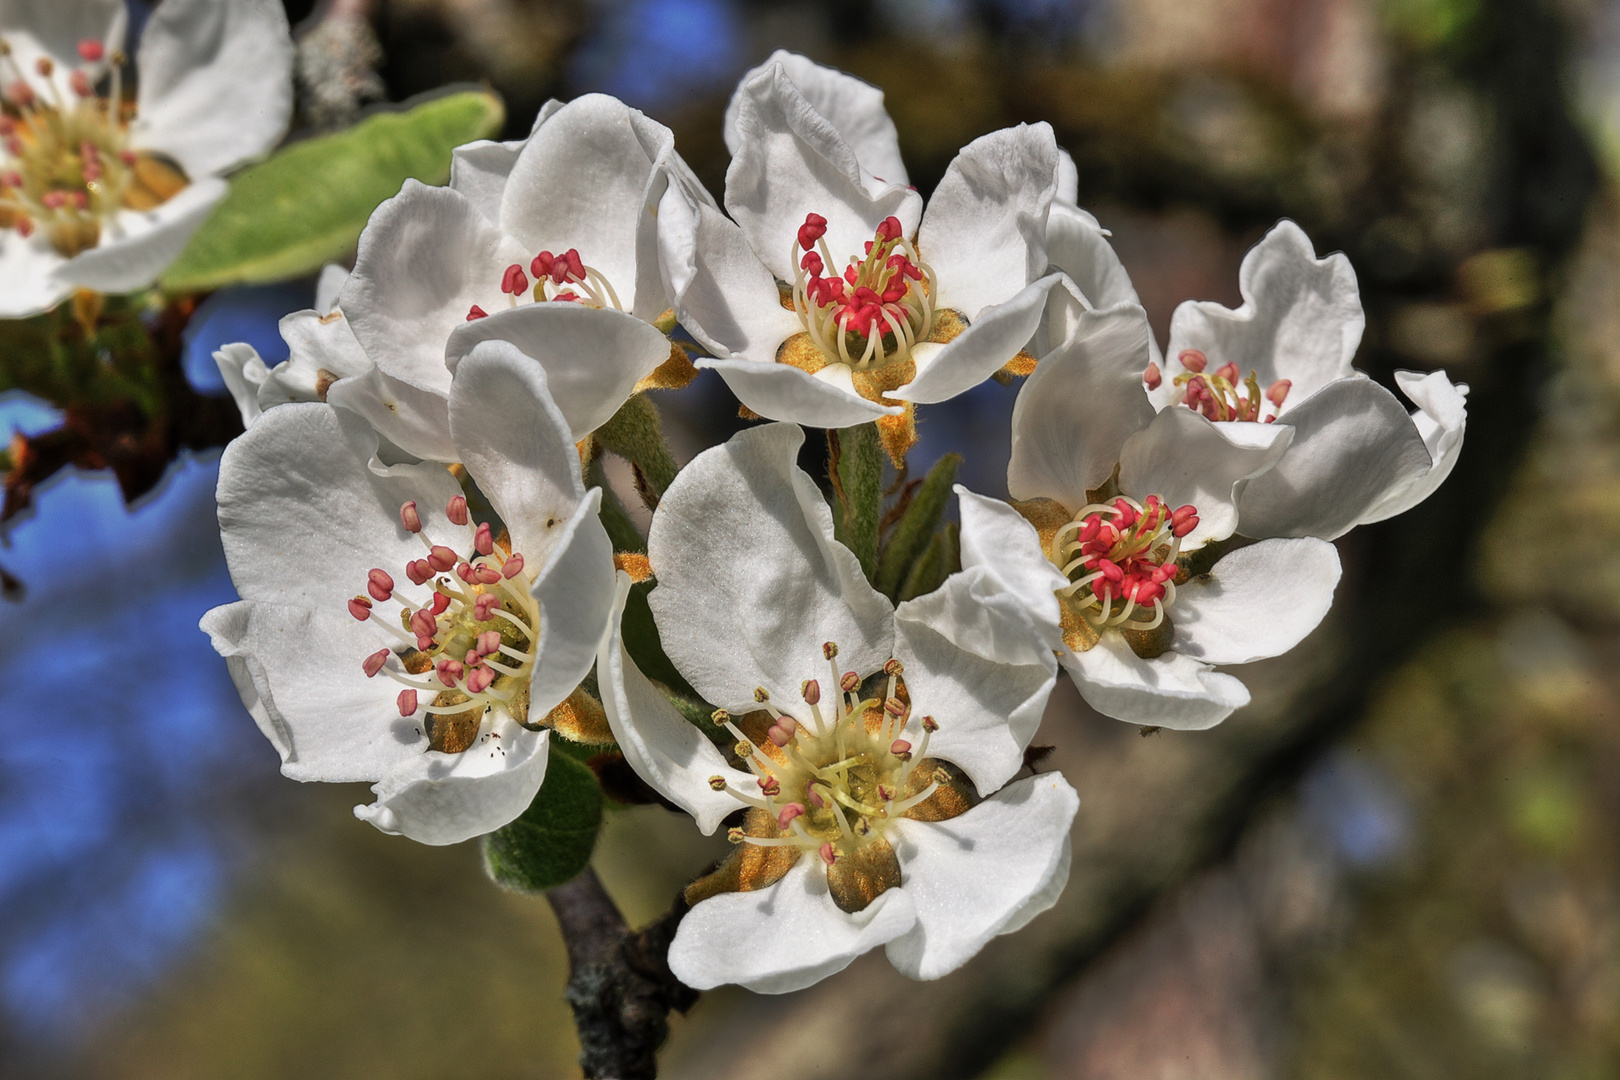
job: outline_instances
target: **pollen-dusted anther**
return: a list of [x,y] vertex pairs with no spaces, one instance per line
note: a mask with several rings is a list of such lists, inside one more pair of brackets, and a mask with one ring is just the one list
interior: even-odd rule
[[902,716],[905,711],[905,705],[897,698],[888,698],[884,703],[883,709],[889,716],[896,717]]
[[847,693],[852,693],[859,689],[861,680],[857,673],[850,671],[844,674],[840,681],[840,688]]
[[711,789],[717,792],[724,791],[727,785],[726,777],[719,775],[715,775],[708,778],[708,783]]
[[753,693],[754,700],[758,703],[762,703],[767,702],[770,698],[769,692],[763,687],[756,687]]
[[811,679],[804,681],[801,685],[801,695],[806,704],[813,705],[819,704],[821,697],[818,680]]
[[363,662],[363,670],[368,678],[375,677],[382,669],[391,653],[388,649],[384,648],[368,656]]
[[728,829],[727,836],[728,841],[734,845],[743,843],[746,833],[742,828],[736,827]]
[[779,794],[781,789],[780,783],[776,777],[772,776],[766,776],[758,779],[757,784],[763,794],[769,797],[773,797]]
[[400,518],[402,526],[410,533],[419,533],[423,527],[415,500],[409,500],[402,504],[400,510]]
[[885,662],[883,669],[884,674],[892,678],[897,677],[902,674],[904,669],[902,663],[896,659],[892,658]]
[[348,610],[355,619],[363,622],[368,620],[371,615],[372,601],[366,596],[356,596],[348,601]]
[[397,707],[402,717],[410,717],[418,710],[418,698],[417,691],[413,689],[407,689],[401,691],[397,698]]
[[822,648],[824,659],[831,660],[836,658],[838,654],[838,646],[832,640],[824,643]]
[[716,725],[724,726],[730,721],[730,715],[726,710],[720,709],[716,709],[711,714],[711,719]]
[[367,589],[372,598],[380,603],[391,599],[395,585],[392,577],[379,568],[373,568],[368,573],[368,580]]
[[736,757],[746,761],[754,755],[756,749],[752,743],[745,740],[737,742],[733,748]]
[[932,716],[925,716],[920,719],[925,732],[932,733],[938,730],[939,726]]
[[461,495],[456,495],[449,500],[446,507],[446,516],[454,524],[458,526],[466,526],[469,522],[469,513],[466,498]]

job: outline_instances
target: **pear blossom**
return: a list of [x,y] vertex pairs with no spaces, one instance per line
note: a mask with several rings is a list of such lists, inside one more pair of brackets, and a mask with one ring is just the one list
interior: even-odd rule
[[954,159],[926,208],[907,180],[881,91],[842,73],[781,51],[743,78],[726,113],[726,140],[734,155],[727,174],[725,202],[730,218],[683,186],[670,185],[659,207],[660,242],[676,314],[685,328],[714,355],[698,364],[718,371],[746,407],[768,418],[832,428],[879,420],[909,429],[912,403],[940,402],[975,386],[1015,359],[1038,331],[1047,295],[1062,278],[1049,272],[1044,235],[1060,162],[1051,127],[1043,123],[1003,129],[975,140]]
[[458,362],[483,340],[507,340],[545,369],[552,397],[578,440],[609,419],[642,380],[672,357],[666,332],[653,325],[670,307],[660,276],[653,211],[670,180],[695,189],[701,187],[674,150],[671,131],[612,97],[592,93],[565,104],[552,101],[541,111],[529,136],[520,142],[473,142],[454,151],[449,187],[429,187],[412,180],[375,211],[359,241],[357,261],[337,300],[355,349],[379,374],[344,391],[344,406],[359,409],[383,428],[389,390],[447,399]]
[[541,723],[589,671],[608,619],[614,586],[611,544],[598,518],[600,491],[585,491],[569,425],[548,394],[544,371],[506,342],[488,342],[468,354],[449,392],[448,421],[457,457],[506,527],[501,535],[473,519],[460,486],[444,464],[384,464],[378,457],[379,437],[358,413],[322,403],[290,403],[268,410],[224,451],[219,482],[219,517],[227,562],[242,600],[210,611],[202,620],[261,730],[281,754],[284,774],[298,780],[371,781],[377,799],[354,812],[380,829],[431,844],[449,844],[499,828],[526,809],[544,779],[549,735]]
[[1244,258],[1238,278],[1244,303],[1235,311],[1213,302],[1184,302],[1173,315],[1166,363],[1147,367],[1145,381],[1155,408],[1183,407],[1199,411],[1225,433],[1273,422],[1295,429],[1289,450],[1272,470],[1248,484],[1239,501],[1239,533],[1255,537],[1314,536],[1332,539],[1361,524],[1390,518],[1426,499],[1450,473],[1460,453],[1466,424],[1466,384],[1449,382],[1444,373],[1396,372],[1396,385],[1418,408],[1409,413],[1395,395],[1351,366],[1365,323],[1354,270],[1342,252],[1318,259],[1311,242],[1294,222],[1281,221]]
[[1286,653],[1312,630],[1327,613],[1341,570],[1334,546],[1315,538],[1267,539],[1211,559],[1236,530],[1243,487],[1266,474],[1287,451],[1292,431],[1284,425],[1219,426],[1187,408],[1154,411],[1141,390],[1141,372],[1148,361],[1150,332],[1141,307],[1125,303],[1108,309],[1071,312],[1071,332],[1042,361],[1015,401],[1008,486],[1013,507],[960,490],[962,566],[988,573],[1024,602],[1085,699],[1100,712],[1129,722],[1183,729],[1212,727],[1250,699],[1240,679],[1213,669]]
[[[666,652],[736,742],[731,761],[677,711],[629,658],[615,618],[597,660],[607,719],[627,760],[649,784],[693,816],[706,834],[741,810],[727,836],[739,846],[718,871],[687,888],[689,904],[668,955],[673,974],[695,989],[736,982],[760,992],[780,993],[811,985],[881,944],[896,968],[912,978],[934,979],[966,963],[991,937],[1018,929],[1057,900],[1070,870],[1069,828],[1079,802],[1072,788],[1056,773],[1015,780],[1057,674],[1054,657],[1022,605],[981,570],[953,575],[939,591],[895,607],[868,584],[854,555],[834,538],[831,515],[816,486],[794,463],[804,435],[795,425],[773,424],[751,429],[696,457],[665,493],[649,531],[649,555],[659,583],[648,596]],[[621,608],[630,580],[620,574]]]
[[149,286],[177,256],[228,189],[222,175],[269,150],[283,137],[291,115],[293,47],[283,6],[275,0],[162,0],[145,24],[135,65],[139,77],[132,112],[124,98],[124,43],[127,21],[124,0],[53,0],[49,3],[5,4],[0,14],[0,317],[17,318],[48,310],[79,288],[118,294]]

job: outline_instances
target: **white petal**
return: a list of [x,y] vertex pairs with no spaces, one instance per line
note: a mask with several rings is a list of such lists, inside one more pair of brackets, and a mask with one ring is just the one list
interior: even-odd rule
[[103,230],[101,243],[74,256],[54,271],[57,280],[79,287],[116,295],[150,286],[179,255],[194,232],[200,227],[229,189],[224,181],[206,177],[188,186],[152,211],[121,210]]
[[836,383],[831,378],[808,374],[791,365],[747,359],[703,359],[695,362],[698,368],[716,370],[742,403],[763,417],[812,427],[843,428],[874,421],[881,415],[899,415],[901,408],[878,405],[854,392],[845,364],[831,365],[823,370],[833,376],[845,376]]
[[827,887],[825,868],[817,858],[806,855],[779,882],[758,891],[725,893],[702,901],[683,918],[668,954],[671,971],[684,984],[700,991],[733,982],[759,993],[784,993],[807,987],[847,967],[856,957],[905,933],[916,923],[916,910],[905,889],[888,889],[858,914],[845,913],[834,904]]
[[975,139],[956,156],[930,200],[918,237],[918,251],[937,276],[937,305],[960,310],[974,322],[985,308],[1005,302],[1046,272],[1049,264],[1045,244],[1048,211],[1056,188],[1057,150],[1051,127],[1044,123],[1003,129]]
[[1104,633],[1096,646],[1084,652],[1068,652],[1060,656],[1085,701],[1102,714],[1133,723],[1193,731],[1214,726],[1251,699],[1240,680],[1214,670],[1208,665],[1173,651],[1147,661],[1136,656],[1117,633]]
[[258,389],[257,402],[261,411],[283,403],[319,401],[321,385],[331,387],[334,381],[364,374],[372,369],[372,362],[361,347],[341,313],[322,315],[317,309],[306,309],[283,316],[279,323],[280,334],[289,346],[289,358],[270,370]]
[[459,456],[510,531],[513,548],[530,560],[544,560],[585,494],[578,454],[566,421],[549,396],[544,370],[507,342],[481,342],[459,364],[449,403],[450,428]]
[[1173,650],[1205,663],[1220,665],[1241,664],[1286,653],[1312,632],[1328,612],[1342,568],[1334,545],[1314,538],[1266,540],[1227,554],[1207,573],[1179,587],[1171,614],[1175,629]]
[[350,274],[348,268],[336,263],[328,263],[322,267],[317,280],[314,308],[321,315],[330,314],[336,306],[338,297]]
[[268,370],[256,350],[247,343],[231,343],[212,353],[228,390],[238,406],[244,429],[250,426],[262,412],[257,396],[260,387],[268,374]]
[[856,156],[862,170],[889,183],[905,185],[909,182],[900,151],[896,129],[884,106],[884,91],[837,69],[825,67],[801,55],[778,48],[765,62],[746,72],[729,102],[724,116],[724,136],[728,151],[735,156],[744,142],[736,120],[744,85],[779,63],[810,105],[835,128]]
[[13,229],[0,230],[0,318],[24,318],[50,310],[72,293],[74,288],[70,283],[60,280],[55,273],[66,261],[53,247],[44,232],[37,231],[30,237],[24,238]]
[[451,332],[465,323],[472,305],[495,311],[508,299],[498,291],[506,266],[529,261],[516,244],[502,237],[460,193],[407,180],[399,195],[379,205],[361,236],[355,267],[338,301],[364,351],[387,373],[422,389],[448,395],[451,376],[445,365],[445,347]]
[[1156,493],[1173,508],[1186,504],[1195,505],[1201,524],[1183,540],[1183,551],[1191,551],[1211,540],[1225,539],[1236,529],[1238,518],[1236,500],[1245,481],[1273,467],[1287,449],[1293,431],[1283,424],[1235,423],[1214,424],[1190,409],[1175,406],[1159,413],[1148,427],[1130,437],[1121,452],[1120,486],[1125,493],[1139,500]]
[[914,743],[922,736],[920,718],[931,714],[940,726],[930,739],[930,753],[959,765],[981,792],[995,790],[1022,767],[1024,751],[1036,732],[1058,672],[1052,649],[1019,597],[1005,589],[989,572],[981,568],[953,574],[939,590],[900,605],[896,612],[896,658],[902,662],[915,721],[907,737]]
[[613,546],[600,519],[601,489],[593,487],[568,521],[561,524],[550,554],[531,591],[540,609],[540,649],[531,683],[531,707],[537,716],[543,710],[548,713],[569,696],[590,671],[607,630],[612,608],[614,588]]
[[890,395],[898,399],[930,404],[948,400],[988,379],[1030,341],[1040,325],[1049,294],[1063,282],[1062,274],[1051,274],[1023,287],[1004,302],[981,309],[967,329],[948,344],[920,343],[914,350],[918,370],[914,379]]
[[870,675],[891,657],[894,643],[893,608],[868,583],[854,554],[833,538],[832,516],[816,484],[795,464],[804,433],[792,425],[772,424],[746,430],[694,458],[664,494],[650,528],[648,552],[658,584],[648,596],[667,655],[704,699],[736,713],[754,709],[753,690],[762,685],[780,702],[797,701],[802,681],[826,676],[823,642],[838,644],[840,668]]
[[1077,207],[1055,199],[1047,221],[1046,246],[1051,265],[1069,275],[1093,308],[1106,308],[1121,304],[1140,305],[1141,301],[1122,264],[1095,218]]
[[1078,794],[1059,774],[1045,773],[1010,785],[956,818],[938,822],[903,820],[893,825],[894,846],[901,865],[903,888],[916,905],[917,921],[911,931],[887,944],[887,958],[901,973],[915,979],[936,979],[963,965],[993,937],[1018,928],[1055,903],[1063,885],[1053,883],[1067,877],[1070,827],[1079,805]]
[[328,388],[327,402],[360,414],[386,439],[410,455],[429,461],[457,461],[457,451],[451,439],[448,401],[441,395],[423,390],[390,376],[377,367],[371,367],[363,374],[342,379]]
[[1283,422],[1294,429],[1293,441],[1275,468],[1251,481],[1241,494],[1239,531],[1252,537],[1315,536],[1332,539],[1354,527],[1373,508],[1393,494],[1404,491],[1430,471],[1431,457],[1409,415],[1393,394],[1370,379],[1357,377],[1332,382],[1283,416]]
[[282,758],[282,773],[296,780],[337,782],[376,781],[400,765],[421,757],[428,743],[418,721],[401,717],[395,704],[400,685],[382,675],[367,679],[361,665],[366,656],[396,643],[377,626],[357,622],[340,610],[312,610],[270,603],[240,602],[211,610],[200,623],[216,649],[232,666],[234,676],[243,671],[249,677],[256,701],[244,700]]
[[1397,370],[1395,377],[1398,385],[1407,396],[1420,407],[1411,417],[1432,458],[1431,469],[1406,488],[1387,497],[1363,516],[1360,523],[1379,521],[1402,513],[1423,501],[1449,476],[1460,454],[1466,426],[1466,406],[1467,384],[1451,384],[1442,370],[1426,374]]
[[[82,69],[95,81],[107,70],[107,59],[90,66],[81,59],[76,46],[83,40],[102,41],[106,58],[124,47],[127,27],[126,0],[0,0],[0,25],[16,68],[7,70],[4,77],[7,82],[19,75],[39,94],[50,95],[52,86],[59,100],[73,100],[70,79],[72,71]],[[49,57],[55,69],[49,81],[38,73],[38,60]]]
[[659,204],[658,240],[667,291],[680,324],[718,357],[733,356],[772,363],[782,342],[803,329],[797,314],[782,307],[774,277],[754,254],[740,228],[709,203],[692,195],[683,185],[670,184]]
[[269,151],[282,139],[292,114],[294,49],[284,8],[277,0],[162,0],[143,27],[137,59],[138,75],[137,117],[130,134],[134,148],[161,151],[176,159],[193,181],[226,172]]
[[[343,615],[348,598],[364,592],[369,569],[380,566],[393,574],[424,553],[420,538],[404,531],[397,514],[404,501],[417,499],[427,521],[430,509],[441,508],[461,490],[444,466],[425,465],[382,466],[372,462],[378,436],[360,416],[322,404],[294,403],[266,411],[245,433],[227,446],[221,461],[217,500],[223,545],[233,581],[243,599],[276,602]],[[472,531],[439,519],[431,526],[433,542],[467,551]]]
[[604,708],[616,744],[636,773],[657,791],[693,816],[702,833],[710,836],[724,819],[741,807],[739,801],[724,791],[715,791],[708,782],[712,776],[721,776],[738,789],[750,791],[755,781],[753,774],[730,767],[713,743],[695,726],[686,720],[640,670],[623,645],[620,622],[631,579],[621,571],[607,636],[597,658],[598,681]]
[[1077,204],[1078,194],[1078,177],[1077,168],[1071,154],[1060,147],[1058,151],[1059,158],[1057,173],[1057,185],[1053,200],[1071,205]]
[[[480,140],[457,147],[453,150],[449,187],[466,197],[488,223],[498,228],[500,224],[500,204],[507,180],[527,140],[507,141]],[[553,100],[547,104],[561,107],[561,102]]]
[[864,244],[874,238],[877,225],[890,215],[898,217],[907,236],[913,235],[922,211],[918,193],[898,184],[868,186],[854,152],[829,121],[814,109],[780,66],[775,65],[739,86],[731,115],[740,144],[727,172],[725,206],[742,228],[757,255],[779,280],[792,282],[798,258],[797,231],[812,211],[828,219],[825,243],[835,259],[853,258],[864,251]]
[[527,809],[542,785],[547,764],[549,732],[529,731],[509,719],[478,738],[469,749],[453,756],[429,750],[400,765],[371,787],[377,798],[373,804],[355,806],[355,815],[386,833],[403,835],[421,843],[438,846],[457,843],[494,830],[513,821]]
[[1097,488],[1111,476],[1128,438],[1153,422],[1155,413],[1143,390],[1142,373],[1147,363],[1150,332],[1145,312],[1139,306],[1123,305],[1108,309],[1081,313],[1070,337],[1041,360],[1016,398],[1012,421],[1013,439],[1008,471],[1008,490],[1016,499],[1052,498],[1073,512],[1087,504],[1086,491]]
[[981,567],[996,577],[1005,588],[1016,596],[1054,651],[1062,651],[1061,613],[1055,590],[1067,586],[1068,580],[1045,555],[1033,526],[1006,503],[974,494],[961,485],[954,485],[959,501],[961,566],[965,572]]
[[480,342],[497,339],[508,342],[544,371],[546,387],[568,425],[572,440],[579,441],[612,418],[640,381],[670,357],[670,341],[650,324],[625,313],[565,302],[529,303],[492,313],[489,317],[465,323],[452,333],[446,347],[446,365],[455,373],[461,360]]
[[1184,302],[1172,316],[1165,385],[1183,370],[1176,358],[1183,349],[1201,349],[1208,357],[1211,370],[1227,362],[1235,362],[1244,374],[1254,370],[1263,389],[1279,378],[1292,380],[1290,401],[1303,401],[1327,383],[1354,375],[1351,363],[1366,324],[1353,267],[1341,252],[1318,260],[1309,239],[1293,221],[1282,220],[1245,257],[1238,277],[1244,304],[1233,311],[1213,302]]

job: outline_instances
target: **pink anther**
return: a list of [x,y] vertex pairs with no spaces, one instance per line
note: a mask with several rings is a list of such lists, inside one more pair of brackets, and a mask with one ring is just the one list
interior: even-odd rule
[[496,675],[492,669],[485,667],[481,667],[468,674],[466,681],[466,689],[473,694],[480,694],[489,689],[495,679]]
[[77,52],[86,63],[95,63],[101,61],[105,55],[105,47],[102,41],[90,38],[79,40],[77,47]]
[[493,565],[487,562],[482,562],[473,568],[474,578],[478,583],[485,585],[492,585],[502,581],[502,572]]
[[465,321],[469,322],[488,317],[488,313],[483,310],[479,305],[473,304],[470,308]]
[[900,237],[902,232],[901,223],[897,217],[889,216],[879,223],[875,234],[884,241],[892,241]]
[[581,258],[576,249],[570,248],[564,254],[569,275],[576,280],[583,281],[585,277],[585,269]]
[[1178,538],[1183,538],[1196,528],[1199,520],[1196,509],[1192,504],[1186,504],[1172,512],[1171,517],[1173,535]]
[[475,580],[473,568],[468,562],[461,562],[455,568],[456,575],[462,580],[468,584],[472,584]]
[[394,586],[394,582],[391,576],[381,569],[374,568],[369,571],[367,589],[372,598],[380,603],[391,599]]
[[348,611],[357,621],[365,621],[370,618],[372,603],[368,597],[356,596],[348,601]]
[[1117,584],[1123,581],[1124,573],[1120,566],[1108,559],[1099,559],[1095,569],[1102,574],[1105,580]]
[[501,289],[504,294],[518,295],[527,291],[529,287],[528,279],[520,265],[515,263],[508,266],[503,273]]
[[474,616],[477,621],[487,621],[493,617],[493,612],[501,607],[501,603],[498,597],[491,593],[485,593],[478,596],[474,604]]
[[499,652],[501,645],[501,635],[499,631],[492,630],[481,633],[478,637],[476,642],[477,652],[481,655],[493,655]]
[[757,783],[763,795],[774,797],[780,793],[780,783],[776,777],[772,776],[760,777]]
[[400,509],[400,518],[402,525],[408,532],[417,533],[421,532],[422,524],[415,500],[411,500],[403,503]]
[[821,695],[818,680],[806,680],[800,689],[804,701],[808,704],[813,706],[819,703]]
[[422,608],[413,612],[409,620],[409,626],[412,632],[420,639],[424,637],[431,640],[437,632],[437,623],[433,613],[426,608]]
[[83,70],[74,70],[69,78],[71,88],[78,97],[87,98],[93,95],[93,87],[89,77]]
[[441,658],[435,666],[435,671],[441,683],[448,687],[454,687],[464,674],[465,668],[461,662],[448,658]]
[[33,104],[35,96],[32,87],[25,81],[20,79],[14,81],[5,87],[4,98],[20,108],[27,108]]
[[777,818],[779,827],[783,832],[787,831],[794,820],[806,813],[806,808],[802,803],[788,803],[779,813]]
[[474,648],[466,651],[463,658],[464,664],[469,668],[474,668],[481,664],[482,660],[482,655]]
[[830,842],[824,842],[819,849],[819,856],[826,865],[830,867],[836,864],[840,857]]
[[1202,351],[1195,349],[1187,349],[1180,352],[1178,359],[1184,369],[1196,373],[1200,373],[1204,371],[1207,364],[1207,357]]
[[459,560],[455,552],[449,548],[441,545],[434,545],[430,550],[428,557],[429,564],[436,571],[442,573],[450,571]]
[[415,714],[418,708],[418,699],[417,692],[412,689],[401,690],[397,700],[397,706],[401,716],[407,718]]
[[430,609],[432,613],[435,617],[444,613],[450,603],[450,598],[447,594],[436,591],[433,596]]
[[32,220],[26,217],[18,217],[14,222],[14,227],[20,236],[25,239],[31,236],[35,230],[35,226]]
[[1162,383],[1162,374],[1157,364],[1151,361],[1144,373],[1143,380],[1146,386],[1150,390],[1157,390]]
[[538,281],[542,280],[550,275],[555,256],[549,251],[542,251],[530,262],[530,271],[533,277]]
[[826,232],[827,219],[815,213],[809,213],[798,231],[798,241],[801,248],[809,251]]
[[1285,379],[1278,379],[1267,390],[1265,396],[1273,405],[1280,409],[1286,398],[1291,388],[1291,380]]
[[505,562],[501,570],[502,577],[509,579],[513,578],[523,571],[524,561],[522,554],[514,552]]
[[61,210],[68,202],[68,197],[66,192],[59,190],[52,190],[44,193],[39,201],[48,209],[55,210]]
[[368,678],[374,677],[382,669],[390,655],[390,651],[384,648],[366,657],[363,663],[363,670]]
[[473,544],[480,555],[489,556],[493,554],[494,544],[491,528],[487,522],[478,524]]
[[825,808],[827,804],[826,799],[820,794],[819,785],[811,785],[807,791],[807,800],[813,806],[819,809]]
[[460,526],[468,525],[469,517],[466,499],[461,495],[456,495],[449,500],[446,507],[446,515],[453,524]]
[[910,741],[902,739],[895,739],[890,745],[889,750],[891,754],[898,755],[905,753],[909,753],[912,748]]
[[1241,380],[1241,374],[1239,368],[1234,362],[1229,362],[1224,364],[1214,373],[1217,378],[1224,379],[1227,383],[1235,385]]
[[840,681],[840,688],[847,693],[856,691],[860,685],[860,677],[853,671],[849,671],[844,674]]
[[413,584],[420,586],[424,584],[434,576],[434,572],[426,560],[418,559],[408,563],[406,567],[406,574]]
[[779,747],[784,747],[794,740],[794,733],[791,728],[778,725],[773,725],[767,732],[767,736],[773,744]]
[[814,250],[806,252],[800,262],[800,268],[805,270],[813,277],[819,276],[825,272],[825,266],[821,255]]

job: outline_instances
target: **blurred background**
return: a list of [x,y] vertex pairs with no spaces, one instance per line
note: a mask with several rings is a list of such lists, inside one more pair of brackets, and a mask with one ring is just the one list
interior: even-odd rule
[[[1473,386],[1466,450],[1451,480],[1419,509],[1341,540],[1347,572],[1330,620],[1295,654],[1246,669],[1255,702],[1210,733],[1143,732],[1093,715],[1063,680],[1037,739],[1081,794],[1072,880],[1058,907],[939,983],[908,983],[876,955],[786,1000],[713,992],[675,1024],[662,1076],[1091,1080],[1620,1077],[1620,57],[1620,2],[1601,0],[544,0],[288,1],[300,41],[300,125],[314,130],[451,82],[487,82],[506,100],[506,138],[522,137],[545,99],[608,91],[675,128],[678,148],[718,196],[727,164],[719,118],[737,76],[783,46],[884,87],[914,182],[927,194],[962,143],[1011,122],[1049,120],[1079,165],[1080,201],[1108,227],[1163,342],[1173,306],[1190,297],[1236,304],[1241,255],[1280,216],[1298,219],[1322,250],[1350,254],[1369,314],[1358,365],[1387,384],[1396,368],[1442,368]],[[378,834],[348,812],[368,791],[283,781],[195,620],[232,596],[212,514],[218,451],[234,420],[208,352],[228,340],[250,340],[274,363],[279,315],[310,303],[313,282],[215,292],[190,317],[181,347],[183,422],[138,484],[86,458],[31,487],[9,476],[0,570],[0,1072],[44,1078],[577,1077],[562,944],[544,901],[501,893],[483,878],[474,845],[435,850]],[[653,918],[718,851],[682,818],[642,806],[612,815],[594,861],[632,922]],[[1013,388],[991,384],[922,414],[914,465],[962,450],[967,485],[1002,495]],[[683,460],[741,424],[723,383],[709,375],[660,400]],[[0,396],[0,438],[44,440],[64,415],[14,389]]]

